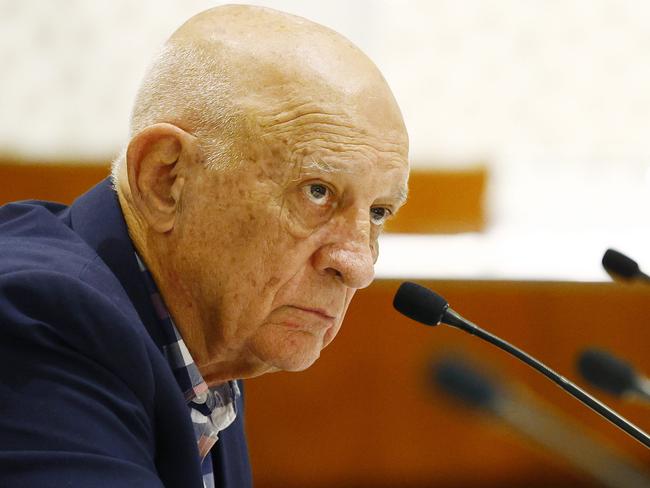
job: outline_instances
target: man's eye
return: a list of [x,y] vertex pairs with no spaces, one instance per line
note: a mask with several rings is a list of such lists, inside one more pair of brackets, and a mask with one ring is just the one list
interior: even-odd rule
[[308,198],[314,203],[318,205],[322,205],[326,204],[329,200],[331,193],[328,187],[322,184],[314,183],[315,184],[310,184],[304,187],[303,191]]
[[373,207],[370,211],[371,219],[372,223],[376,225],[380,225],[384,224],[386,220],[391,214],[390,210],[384,207]]

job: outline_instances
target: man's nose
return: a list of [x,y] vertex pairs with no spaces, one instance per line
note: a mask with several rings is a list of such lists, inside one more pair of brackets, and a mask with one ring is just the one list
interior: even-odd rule
[[319,272],[329,274],[338,277],[345,286],[356,289],[368,287],[374,278],[374,263],[376,259],[376,243],[371,240],[371,224],[369,220],[369,211],[357,210],[340,214],[330,222],[323,239],[324,244],[313,254],[314,266]]

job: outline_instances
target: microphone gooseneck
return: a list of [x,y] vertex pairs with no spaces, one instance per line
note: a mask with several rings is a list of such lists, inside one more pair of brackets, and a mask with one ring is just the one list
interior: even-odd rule
[[460,329],[478,337],[494,345],[516,357],[535,369],[593,410],[620,428],[645,446],[650,448],[650,436],[646,433],[570,381],[527,353],[513,345],[482,329],[478,326],[467,320],[451,309],[445,299],[431,290],[414,283],[406,282],[400,286],[395,296],[393,303],[397,311],[416,321],[433,326],[443,323]]

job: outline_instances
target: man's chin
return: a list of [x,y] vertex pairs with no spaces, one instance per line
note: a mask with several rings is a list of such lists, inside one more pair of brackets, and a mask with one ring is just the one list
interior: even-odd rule
[[274,368],[278,370],[290,372],[298,372],[306,370],[316,362],[320,355],[319,353],[307,353],[309,354],[292,355],[284,357],[277,357],[272,359],[271,363]]
[[302,371],[310,367],[320,356],[320,352],[323,346],[323,337],[303,331],[290,330],[285,327],[273,325],[264,329],[264,333],[251,339],[249,351],[256,356],[257,360],[275,370],[295,372]]

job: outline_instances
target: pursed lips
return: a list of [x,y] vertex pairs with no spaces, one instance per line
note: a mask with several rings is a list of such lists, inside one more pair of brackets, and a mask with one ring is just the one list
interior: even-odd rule
[[327,319],[335,319],[336,317],[335,315],[329,314],[326,310],[318,308],[304,307],[300,306],[292,305],[292,307],[306,312],[310,312],[320,316]]
[[336,316],[329,313],[324,309],[294,305],[289,305],[289,309],[297,311],[296,318],[300,318],[304,317],[305,320],[300,320],[300,324],[290,320],[284,322],[292,328],[313,330],[314,328],[319,329],[327,329],[334,325],[336,321]]

